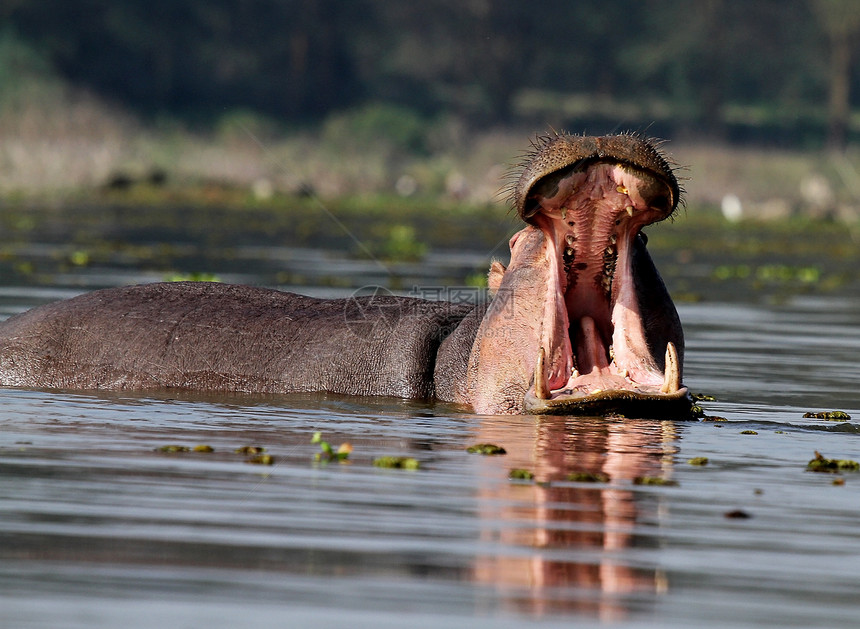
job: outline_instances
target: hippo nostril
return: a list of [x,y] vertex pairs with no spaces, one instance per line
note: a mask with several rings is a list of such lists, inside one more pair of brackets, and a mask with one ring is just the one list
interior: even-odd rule
[[533,198],[529,198],[526,202],[522,214],[522,218],[527,222],[531,223],[531,219],[540,211],[541,207],[540,202]]
[[672,205],[670,200],[668,196],[664,195],[660,195],[653,198],[649,203],[650,207],[657,210],[661,212],[667,213],[671,211]]

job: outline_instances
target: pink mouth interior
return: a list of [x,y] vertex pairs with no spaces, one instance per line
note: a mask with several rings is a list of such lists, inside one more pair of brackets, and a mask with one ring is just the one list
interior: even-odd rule
[[671,212],[672,202],[669,187],[648,174],[620,164],[597,163],[584,170],[573,170],[544,186],[549,189],[543,195],[533,194],[531,198],[540,206],[532,221],[544,232],[550,245],[547,249],[550,288],[545,306],[540,341],[546,357],[545,377],[553,398],[567,396],[581,397],[609,390],[623,390],[652,395],[659,394],[664,378],[662,360],[654,357],[647,343],[633,278],[632,249],[642,227],[664,218]]

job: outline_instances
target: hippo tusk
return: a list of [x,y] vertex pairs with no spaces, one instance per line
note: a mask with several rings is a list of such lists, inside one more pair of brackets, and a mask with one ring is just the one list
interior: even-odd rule
[[680,389],[680,369],[677,351],[674,343],[668,342],[666,350],[665,361],[664,380],[661,388],[661,392],[666,393],[674,393]]
[[540,346],[536,362],[534,377],[535,396],[540,399],[550,399],[551,397],[549,386],[546,380],[544,365],[545,359],[545,351],[543,347]]

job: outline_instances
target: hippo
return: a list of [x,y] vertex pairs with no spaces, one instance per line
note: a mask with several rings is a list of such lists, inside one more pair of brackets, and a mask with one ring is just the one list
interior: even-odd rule
[[179,390],[272,394],[319,392],[367,396],[392,396],[454,403],[479,414],[553,414],[681,417],[690,414],[691,396],[682,384],[683,334],[677,311],[647,249],[642,227],[670,217],[680,204],[681,191],[670,162],[654,142],[635,132],[599,137],[555,133],[537,138],[510,180],[510,199],[524,226],[510,241],[510,264],[492,261],[488,277],[491,298],[477,305],[380,295],[325,300],[265,288],[205,282],[159,283],[104,289],[34,308],[0,323],[0,386],[73,390]]

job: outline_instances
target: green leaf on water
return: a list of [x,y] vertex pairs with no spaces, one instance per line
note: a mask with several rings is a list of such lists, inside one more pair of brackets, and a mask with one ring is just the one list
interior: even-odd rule
[[534,473],[528,470],[517,468],[510,470],[509,475],[510,480],[534,480]]
[[420,463],[416,458],[401,456],[384,456],[373,459],[373,466],[384,468],[403,469],[416,470],[420,468]]
[[314,461],[326,463],[332,461],[343,462],[347,460],[353,448],[350,443],[344,443],[339,446],[336,452],[333,448],[330,443],[322,439],[321,431],[316,431],[311,440],[311,444],[318,444],[321,451],[315,454]]
[[815,457],[807,463],[807,470],[815,472],[836,473],[843,471],[855,472],[860,471],[860,463],[850,459],[829,459],[825,457],[819,452],[815,450]]
[[502,455],[506,454],[506,450],[502,447],[494,444],[484,443],[469,446],[466,450],[469,453],[487,455]]

